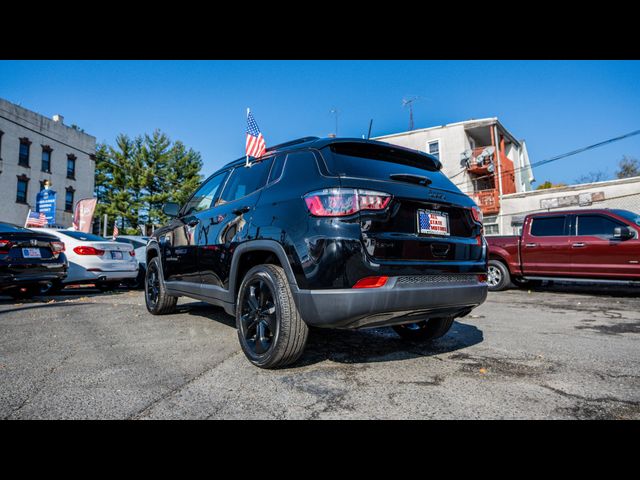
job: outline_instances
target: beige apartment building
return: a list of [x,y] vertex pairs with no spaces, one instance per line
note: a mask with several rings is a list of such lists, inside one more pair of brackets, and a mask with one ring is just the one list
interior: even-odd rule
[[378,140],[426,152],[436,156],[443,164],[442,171],[464,192],[473,198],[483,211],[486,235],[503,234],[507,231],[502,220],[503,199],[505,195],[527,192],[533,190],[531,185],[535,180],[532,171],[525,141],[519,140],[504,127],[497,117],[471,120],[377,137]]
[[64,125],[62,116],[54,115],[51,119],[0,98],[0,221],[23,225],[29,210],[36,211],[36,196],[43,187],[46,180],[50,181],[50,188],[56,192],[56,225],[71,226],[74,207],[78,200],[92,197],[94,190],[95,158],[96,138],[77,129]]

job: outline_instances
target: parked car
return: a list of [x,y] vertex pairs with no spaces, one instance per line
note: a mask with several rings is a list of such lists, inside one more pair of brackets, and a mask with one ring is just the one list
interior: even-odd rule
[[138,276],[134,279],[124,282],[132,288],[143,288],[146,271],[146,257],[145,253],[147,244],[150,237],[146,236],[140,236],[125,235],[116,237],[115,241],[132,245],[135,251],[136,258],[138,262],[139,267]]
[[62,281],[54,282],[51,291],[59,290],[70,284],[95,284],[100,290],[110,290],[115,288],[124,280],[137,278],[138,272],[138,263],[132,246],[125,244],[106,240],[98,235],[72,230],[49,228],[33,228],[34,231],[45,232],[56,237],[66,244],[66,253],[69,264],[68,276]]
[[266,154],[246,167],[244,158],[231,162],[207,179],[181,209],[176,203],[167,203],[163,209],[174,220],[154,233],[147,247],[146,306],[153,315],[175,312],[178,297],[187,296],[221,306],[235,317],[240,345],[248,359],[258,367],[273,368],[290,364],[299,359],[307,340],[309,326],[351,329],[365,327],[392,326],[401,337],[412,340],[430,340],[446,334],[455,318],[466,315],[486,299],[486,245],[483,240],[480,209],[441,172],[441,163],[433,156],[380,142],[356,139],[321,139],[309,137],[267,149]]
[[558,280],[640,284],[640,214],[620,209],[582,209],[532,214],[525,217],[521,236],[486,236],[489,247],[488,281],[490,290],[504,290],[511,282],[517,286],[539,286],[543,280]]
[[68,265],[65,253],[65,245],[55,236],[42,232],[38,232],[12,224],[0,222],[0,293],[10,295],[16,298],[25,298],[37,294],[41,288],[53,282],[63,281],[67,274]]

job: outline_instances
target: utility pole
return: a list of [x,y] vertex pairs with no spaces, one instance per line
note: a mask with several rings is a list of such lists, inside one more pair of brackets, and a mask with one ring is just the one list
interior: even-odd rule
[[412,131],[414,127],[413,108],[413,102],[414,102],[420,99],[420,97],[416,96],[411,96],[413,97],[403,98],[402,103],[403,107],[408,107],[409,109],[409,131]]
[[337,138],[338,134],[338,120],[339,110],[335,107],[334,107],[330,110],[330,114],[334,114],[335,116],[335,135]]

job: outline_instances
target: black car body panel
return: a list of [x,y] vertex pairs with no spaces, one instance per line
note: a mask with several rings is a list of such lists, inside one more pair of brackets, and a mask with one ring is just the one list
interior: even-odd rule
[[[487,288],[481,276],[486,274],[487,259],[481,224],[473,219],[471,208],[476,205],[441,173],[439,160],[429,155],[379,142],[356,139],[327,139],[308,138],[271,148],[253,167],[245,168],[244,158],[228,164],[205,181],[177,218],[155,232],[147,250],[147,257],[160,256],[165,286],[172,295],[186,295],[222,306],[230,313],[234,312],[237,289],[248,266],[254,262],[278,263],[284,268],[297,306],[306,323],[319,326],[349,328],[412,322],[412,313],[423,315],[463,315],[485,300]],[[332,189],[384,192],[391,196],[388,206],[380,211],[365,211],[338,217],[313,216],[303,198],[307,193]],[[443,211],[449,220],[449,236],[417,233],[417,210]],[[270,172],[265,184],[243,196],[224,198],[236,175],[250,175],[253,169],[261,177],[260,162]],[[217,174],[222,177],[221,186],[211,197],[211,207],[198,212],[187,211],[200,192]],[[352,289],[358,281],[369,276],[388,276],[389,280],[382,289]],[[359,163],[346,154],[361,155],[372,171],[348,167]],[[386,156],[402,156],[402,163],[389,164]],[[410,284],[409,277],[425,280]],[[379,160],[368,158],[379,154]]]
[[[25,286],[41,284],[62,280],[67,276],[68,264],[65,253],[55,253],[51,247],[52,242],[59,242],[58,238],[42,232],[37,232],[13,225],[0,222],[0,244],[5,246],[0,248],[0,291],[19,286]],[[23,249],[38,249],[41,258],[24,258]]]

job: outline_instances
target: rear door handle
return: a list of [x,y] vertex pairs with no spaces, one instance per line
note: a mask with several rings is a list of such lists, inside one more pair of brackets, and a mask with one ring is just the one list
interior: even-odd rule
[[539,244],[535,243],[528,243],[524,246],[528,248],[536,247]]
[[585,247],[585,243],[579,242],[577,243],[573,243],[572,247],[575,248]]
[[232,211],[235,215],[241,215],[248,212],[251,208],[252,207],[246,206],[239,208]]

